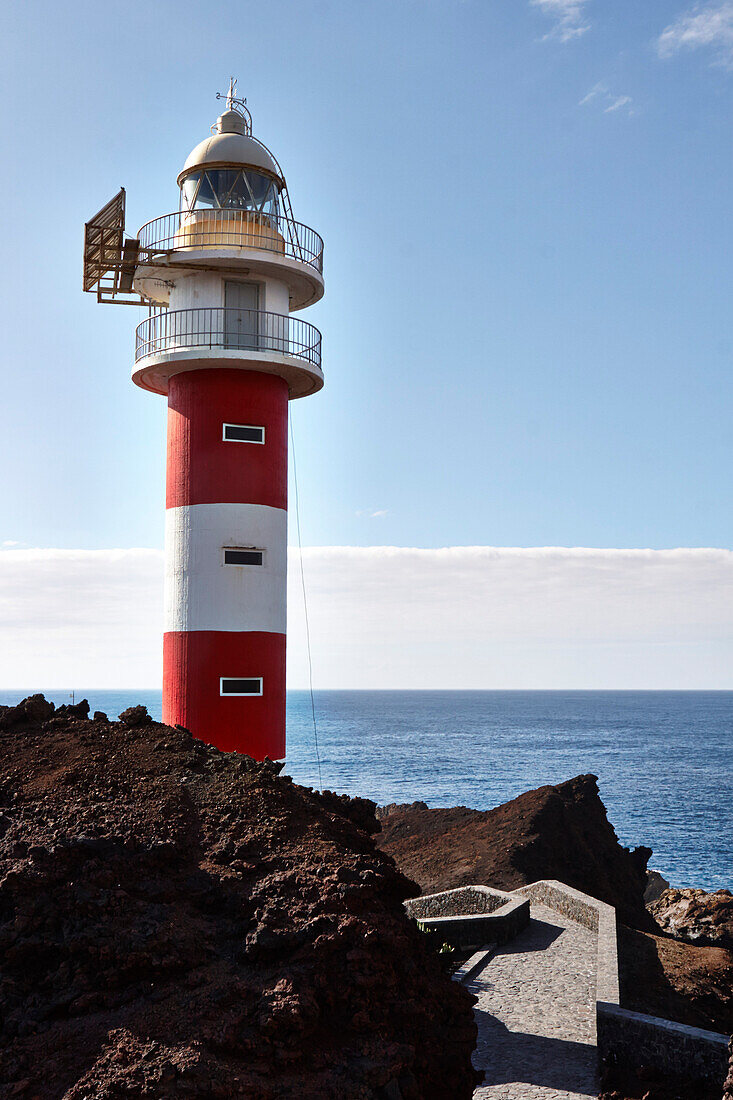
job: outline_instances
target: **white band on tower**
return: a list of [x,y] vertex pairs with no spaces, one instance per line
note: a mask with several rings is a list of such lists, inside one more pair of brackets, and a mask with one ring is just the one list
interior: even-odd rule
[[[251,631],[286,633],[287,514],[286,510],[262,505],[232,503],[228,504],[201,504],[170,508],[166,511],[165,590],[165,631]],[[224,565],[224,551],[226,547],[263,550],[262,565]]]

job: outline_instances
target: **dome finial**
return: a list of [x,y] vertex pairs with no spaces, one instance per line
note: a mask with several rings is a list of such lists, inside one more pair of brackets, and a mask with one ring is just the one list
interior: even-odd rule
[[229,89],[227,96],[227,110],[234,110],[235,97],[237,82],[236,78],[231,75]]

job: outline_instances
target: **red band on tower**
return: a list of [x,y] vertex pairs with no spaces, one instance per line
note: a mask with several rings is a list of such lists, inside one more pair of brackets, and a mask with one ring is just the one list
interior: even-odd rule
[[[258,759],[283,759],[285,755],[285,635],[253,632],[244,633],[193,631],[165,633],[164,638],[164,692],[163,721],[170,725],[179,724],[190,730],[199,738],[215,745],[223,751],[244,752]],[[223,697],[219,694],[221,676],[257,676],[263,679],[263,696]]]
[[[204,503],[236,502],[260,504],[283,509],[287,507],[287,457],[288,387],[284,380],[274,375],[233,369],[187,371],[172,377],[169,384],[166,504],[167,508]],[[222,428],[225,423],[261,426],[265,428],[265,444],[224,442]]]

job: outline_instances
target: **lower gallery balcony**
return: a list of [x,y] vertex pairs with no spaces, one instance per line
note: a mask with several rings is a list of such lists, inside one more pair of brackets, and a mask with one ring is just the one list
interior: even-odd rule
[[323,384],[321,365],[321,335],[318,329],[297,317],[260,310],[216,307],[154,312],[137,326],[134,380],[142,388],[166,394],[170,376],[183,371],[222,367],[245,369],[277,374],[288,382],[291,398],[304,396],[321,388]]

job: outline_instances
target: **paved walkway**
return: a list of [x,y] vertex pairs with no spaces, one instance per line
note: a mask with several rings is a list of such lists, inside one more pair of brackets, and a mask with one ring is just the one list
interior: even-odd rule
[[484,1082],[475,1091],[474,1100],[581,1100],[598,1097],[595,1038],[595,975],[596,935],[551,910],[532,903],[530,926],[512,941],[501,948],[466,987],[479,998],[474,1010],[479,1030],[474,1065],[485,1072]]

